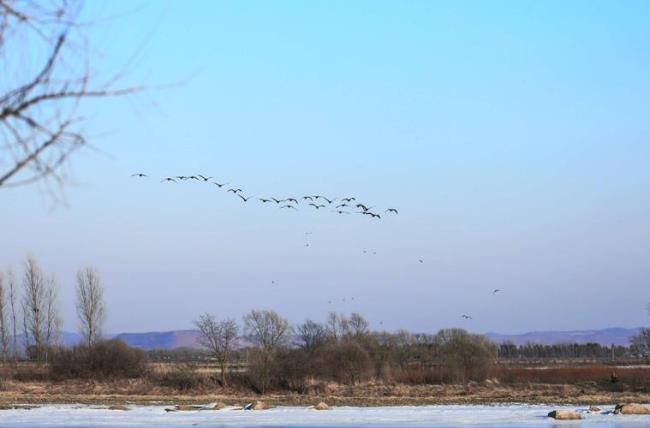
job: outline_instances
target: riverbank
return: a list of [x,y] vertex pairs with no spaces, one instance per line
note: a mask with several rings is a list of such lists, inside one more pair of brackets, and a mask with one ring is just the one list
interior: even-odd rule
[[503,385],[492,382],[474,383],[467,385],[412,385],[369,383],[351,386],[330,384],[326,393],[299,394],[295,393],[281,393],[255,394],[245,391],[221,389],[194,391],[178,391],[149,384],[138,379],[112,382],[84,382],[78,381],[54,382],[4,382],[0,395],[0,405],[7,406],[18,404],[55,404],[76,403],[101,405],[118,404],[162,405],[185,404],[201,404],[218,401],[230,405],[238,405],[257,400],[276,406],[308,406],[322,401],[333,406],[390,406],[521,403],[536,404],[564,404],[568,405],[613,404],[629,402],[650,403],[650,392],[640,391],[605,391],[593,385],[567,385],[530,383],[510,385]]

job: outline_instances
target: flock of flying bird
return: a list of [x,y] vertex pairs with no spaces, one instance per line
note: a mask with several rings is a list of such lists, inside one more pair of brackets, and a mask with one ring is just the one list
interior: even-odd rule
[[[359,202],[355,197],[335,198],[329,198],[322,195],[307,195],[299,198],[289,197],[291,198],[280,199],[273,197],[260,197],[256,199],[263,204],[275,204],[281,209],[297,210],[301,200],[316,211],[325,208],[333,208],[332,211],[338,214],[359,214],[367,216],[372,219],[382,219],[382,214],[372,211],[375,207],[370,207],[366,204]],[[221,189],[230,183],[225,182],[223,183],[211,180],[215,177],[204,176],[200,174],[186,176],[182,175],[166,177],[160,180],[161,183],[176,183],[184,181],[193,181],[210,183]],[[252,196],[244,196],[242,189],[235,186],[227,188],[226,192],[238,197],[245,203],[252,199]],[[393,208],[387,208],[383,214],[391,214],[395,215],[399,213],[397,209]],[[140,173],[134,173],[131,177],[142,178],[146,178],[148,174]]]
[[[331,199],[321,195],[306,195],[299,198],[292,198],[279,199],[274,197],[256,198],[263,204],[276,204],[281,209],[290,209],[297,210],[301,200],[316,210],[330,207],[334,208],[333,212],[340,214],[358,214],[365,215],[372,219],[382,219],[381,214],[371,211],[375,207],[370,207],[363,203],[357,201],[356,197],[334,198]],[[210,183],[221,189],[231,183],[226,182],[222,183],[216,181],[212,181],[213,177],[205,176],[201,174],[186,176],[182,175],[162,178],[159,183],[177,183],[180,181],[193,181]],[[227,188],[226,192],[238,197],[245,203],[252,199],[252,195],[247,197],[242,194],[243,190],[235,186]],[[398,210],[394,208],[389,208],[384,211],[385,214],[399,214]],[[147,178],[149,175],[142,173],[134,173],[131,177],[140,178]],[[471,320],[474,318],[467,314],[462,314],[461,317],[466,320]],[[498,289],[493,289],[492,296],[504,290]],[[339,203],[331,207],[338,200]],[[417,261],[423,263],[422,258]],[[368,250],[363,250],[364,255]],[[372,254],[377,254],[374,250]],[[274,280],[271,284],[275,284]],[[332,303],[331,299],[328,303]]]

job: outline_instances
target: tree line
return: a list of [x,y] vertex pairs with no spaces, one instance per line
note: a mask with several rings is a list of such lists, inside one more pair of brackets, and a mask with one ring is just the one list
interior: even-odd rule
[[[53,275],[46,274],[35,259],[30,256],[24,261],[22,277],[17,277],[11,269],[0,273],[0,353],[3,361],[11,360],[16,361],[23,355],[29,359],[41,362],[49,361],[52,349],[59,345],[61,330],[61,318],[58,305],[58,285]],[[103,294],[104,290],[99,273],[93,267],[84,267],[77,272],[76,283],[76,314],[84,344],[91,346],[102,338],[102,329],[106,314]]]

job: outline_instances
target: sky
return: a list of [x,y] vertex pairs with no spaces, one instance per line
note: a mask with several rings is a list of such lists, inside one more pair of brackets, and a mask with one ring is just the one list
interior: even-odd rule
[[[79,152],[72,160],[63,202],[37,186],[0,190],[0,265],[19,272],[28,253],[57,279],[64,330],[75,330],[74,291],[76,269],[91,264],[102,274],[108,310],[107,332],[154,331],[188,328],[202,312],[238,319],[251,308],[273,309],[293,322],[324,319],[328,311],[362,313],[375,328],[433,332],[453,325],[477,332],[516,332],[641,326],[650,323],[645,307],[650,297],[650,4],[644,1],[459,1],[188,2],[124,1],[88,3],[83,16],[97,22],[87,29],[97,78],[122,71],[122,85],[144,85],[143,92],[83,105],[84,126],[94,148]],[[302,205],[294,212],[252,200],[246,203],[206,182],[159,183],[165,175],[212,175],[254,197],[353,196],[383,212],[380,221],[356,214],[342,215]],[[383,214],[388,207],[400,210],[398,215]],[[144,179],[130,177],[138,171],[150,175]]]

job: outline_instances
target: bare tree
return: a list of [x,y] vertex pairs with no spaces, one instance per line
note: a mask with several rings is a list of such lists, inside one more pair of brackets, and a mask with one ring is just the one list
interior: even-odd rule
[[80,125],[82,117],[79,111],[81,102],[90,98],[126,94],[134,89],[111,90],[117,77],[111,78],[100,84],[92,83],[89,64],[90,50],[83,47],[88,43],[84,30],[88,27],[79,21],[83,0],[55,0],[44,2],[0,0],[0,63],[3,69],[0,81],[0,136],[3,141],[0,151],[0,187],[24,185],[43,180],[61,185],[65,177],[63,167],[71,154],[87,143],[86,135]]
[[646,358],[650,358],[650,328],[641,328],[638,334],[635,335],[630,338],[630,348],[634,354]]
[[303,323],[296,327],[297,333],[302,342],[301,347],[311,353],[312,352],[325,343],[327,336],[327,328],[321,324],[308,319]]
[[103,295],[103,286],[98,272],[89,266],[77,272],[76,303],[76,308],[80,326],[80,332],[88,346],[92,346],[101,338],[103,323],[105,319],[105,305]]
[[245,334],[249,336],[259,347],[252,355],[252,361],[249,365],[249,372],[253,377],[259,391],[263,393],[268,387],[270,383],[272,366],[274,361],[275,354],[281,347],[287,343],[290,330],[289,322],[273,311],[267,310],[251,310],[248,314],[244,316]]
[[15,278],[12,270],[8,270],[7,275],[7,280],[9,291],[9,297],[11,313],[12,329],[12,347],[14,362],[17,362],[18,354],[18,342],[17,344],[18,337],[17,330],[18,326],[17,321],[16,307],[17,299],[15,283]]
[[250,336],[253,341],[265,351],[273,351],[278,347],[286,343],[287,338],[290,328],[288,321],[281,317],[276,312],[268,310],[251,310],[248,314],[244,316],[245,333]]
[[25,270],[23,284],[23,298],[22,302],[23,316],[23,323],[26,351],[32,344],[34,348],[34,356],[39,361],[45,361],[47,357],[47,349],[58,339],[60,323],[56,305],[56,287],[53,279],[46,279],[36,260],[29,256],[25,263]]
[[46,328],[45,333],[46,355],[46,361],[47,359],[47,352],[52,345],[58,344],[61,331],[61,319],[58,312],[57,297],[58,299],[58,292],[55,281],[52,277],[47,280],[46,299]]
[[6,302],[6,296],[4,280],[4,276],[2,272],[0,272],[0,338],[2,358],[3,361],[6,361],[9,355],[8,320],[6,311],[7,307]]
[[350,313],[351,314],[347,324],[348,324],[351,334],[358,337],[368,334],[369,330],[369,324],[367,320],[357,312]]
[[220,367],[222,387],[227,385],[226,377],[227,365],[230,359],[234,343],[238,333],[238,327],[235,321],[231,319],[227,319],[222,321],[217,321],[214,316],[206,313],[202,315],[194,323],[200,332],[199,343],[208,350],[209,350],[217,361]]

